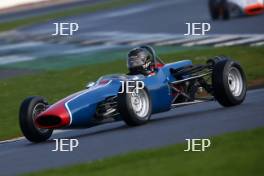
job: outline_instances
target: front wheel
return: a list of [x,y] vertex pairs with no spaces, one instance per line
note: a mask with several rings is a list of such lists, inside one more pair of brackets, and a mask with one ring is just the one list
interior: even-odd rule
[[152,105],[150,97],[148,92],[146,88],[142,89],[136,89],[136,87],[131,87],[129,86],[128,92],[120,93],[118,96],[118,109],[123,119],[126,123],[127,125],[132,126],[136,126],[141,125],[148,122],[150,118],[152,110]]
[[34,142],[41,142],[45,141],[51,137],[53,130],[49,129],[43,129],[39,128],[36,126],[34,121],[38,114],[39,114],[45,110],[48,104],[42,97],[36,96],[32,96],[34,97],[29,97],[25,99],[22,103],[20,107],[19,116],[19,122],[21,130],[24,135],[29,141]]
[[219,61],[214,64],[212,79],[214,96],[219,103],[224,106],[234,106],[240,104],[244,101],[246,94],[247,88],[246,81],[246,77],[244,72],[240,64],[228,58],[222,57]]

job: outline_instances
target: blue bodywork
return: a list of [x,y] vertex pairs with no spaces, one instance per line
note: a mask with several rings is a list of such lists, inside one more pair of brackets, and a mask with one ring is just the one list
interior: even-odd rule
[[[83,127],[91,125],[91,121],[94,116],[96,112],[96,108],[99,103],[103,101],[107,98],[113,96],[117,96],[119,90],[121,86],[121,81],[133,80],[136,81],[143,81],[145,86],[149,92],[151,98],[152,104],[152,113],[156,113],[170,110],[172,98],[171,91],[168,84],[170,82],[175,81],[175,79],[170,72],[170,67],[175,69],[191,65],[193,63],[189,60],[184,60],[178,62],[167,64],[160,68],[156,71],[155,75],[150,76],[136,75],[114,75],[104,76],[99,79],[94,86],[90,88],[77,93],[74,97],[65,103],[68,110],[71,114],[71,123],[69,127]],[[99,84],[103,80],[110,80],[105,82],[105,84]]]

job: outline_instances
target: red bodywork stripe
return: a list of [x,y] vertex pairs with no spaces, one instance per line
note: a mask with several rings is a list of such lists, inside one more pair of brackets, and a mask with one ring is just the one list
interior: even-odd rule
[[[70,125],[70,115],[68,111],[65,106],[65,103],[69,100],[75,96],[75,95],[71,96],[70,96],[58,102],[51,106],[46,110],[38,115],[38,116],[35,121],[35,124],[40,128],[47,128],[51,129],[64,127]],[[37,123],[37,119],[40,118],[44,118],[49,116],[54,116],[60,118],[61,122],[57,125],[49,126],[42,126],[42,125]]]

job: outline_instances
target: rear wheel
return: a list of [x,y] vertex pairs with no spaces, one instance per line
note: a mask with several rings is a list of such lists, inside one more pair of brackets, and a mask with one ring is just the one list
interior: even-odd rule
[[225,20],[229,20],[230,18],[230,10],[228,2],[225,0],[223,2],[223,6],[222,4],[223,8],[223,19]]
[[19,122],[21,130],[24,135],[29,141],[34,142],[41,142],[45,141],[51,137],[53,130],[49,129],[44,129],[38,128],[35,124],[35,119],[41,112],[45,111],[48,104],[42,97],[36,96],[32,96],[34,97],[29,97],[25,99],[22,103],[20,107],[19,116]]
[[215,20],[219,19],[220,13],[219,14],[219,9],[217,1],[213,0],[209,0],[209,5],[208,3],[209,9],[209,11],[212,19]]
[[227,0],[209,0],[209,5],[208,3],[209,8],[209,11],[212,19],[215,20],[219,19],[221,16],[224,20],[228,20],[230,17],[230,11],[229,2],[228,4]]
[[227,58],[222,58],[222,59],[215,63],[214,65],[212,79],[214,96],[219,103],[224,106],[232,106],[240,104],[244,101],[246,94],[247,89],[245,73],[239,63],[233,61]]
[[126,123],[127,125],[132,126],[143,125],[141,124],[147,123],[150,118],[152,109],[152,106],[150,97],[146,88],[142,89],[136,89],[136,87],[129,87],[129,92],[120,93],[118,96],[118,109],[123,119]]

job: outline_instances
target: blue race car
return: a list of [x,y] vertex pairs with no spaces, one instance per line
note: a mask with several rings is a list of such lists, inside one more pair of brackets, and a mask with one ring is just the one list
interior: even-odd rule
[[103,76],[95,82],[89,83],[85,89],[75,93],[51,105],[42,97],[38,96],[27,97],[22,103],[20,108],[19,117],[20,127],[24,135],[29,141],[36,142],[42,142],[47,140],[52,134],[54,129],[64,129],[85,128],[109,122],[124,120],[127,125],[132,126],[142,125],[149,121],[152,114],[167,111],[175,107],[208,101],[217,100],[222,106],[234,106],[242,103],[245,98],[247,89],[245,74],[240,64],[226,57],[215,57],[208,60],[206,64],[202,65],[193,65],[190,60],[186,60],[165,64],[156,54],[153,48],[149,46],[142,46],[131,50],[128,55],[127,66],[128,64],[129,74],[116,74]]

